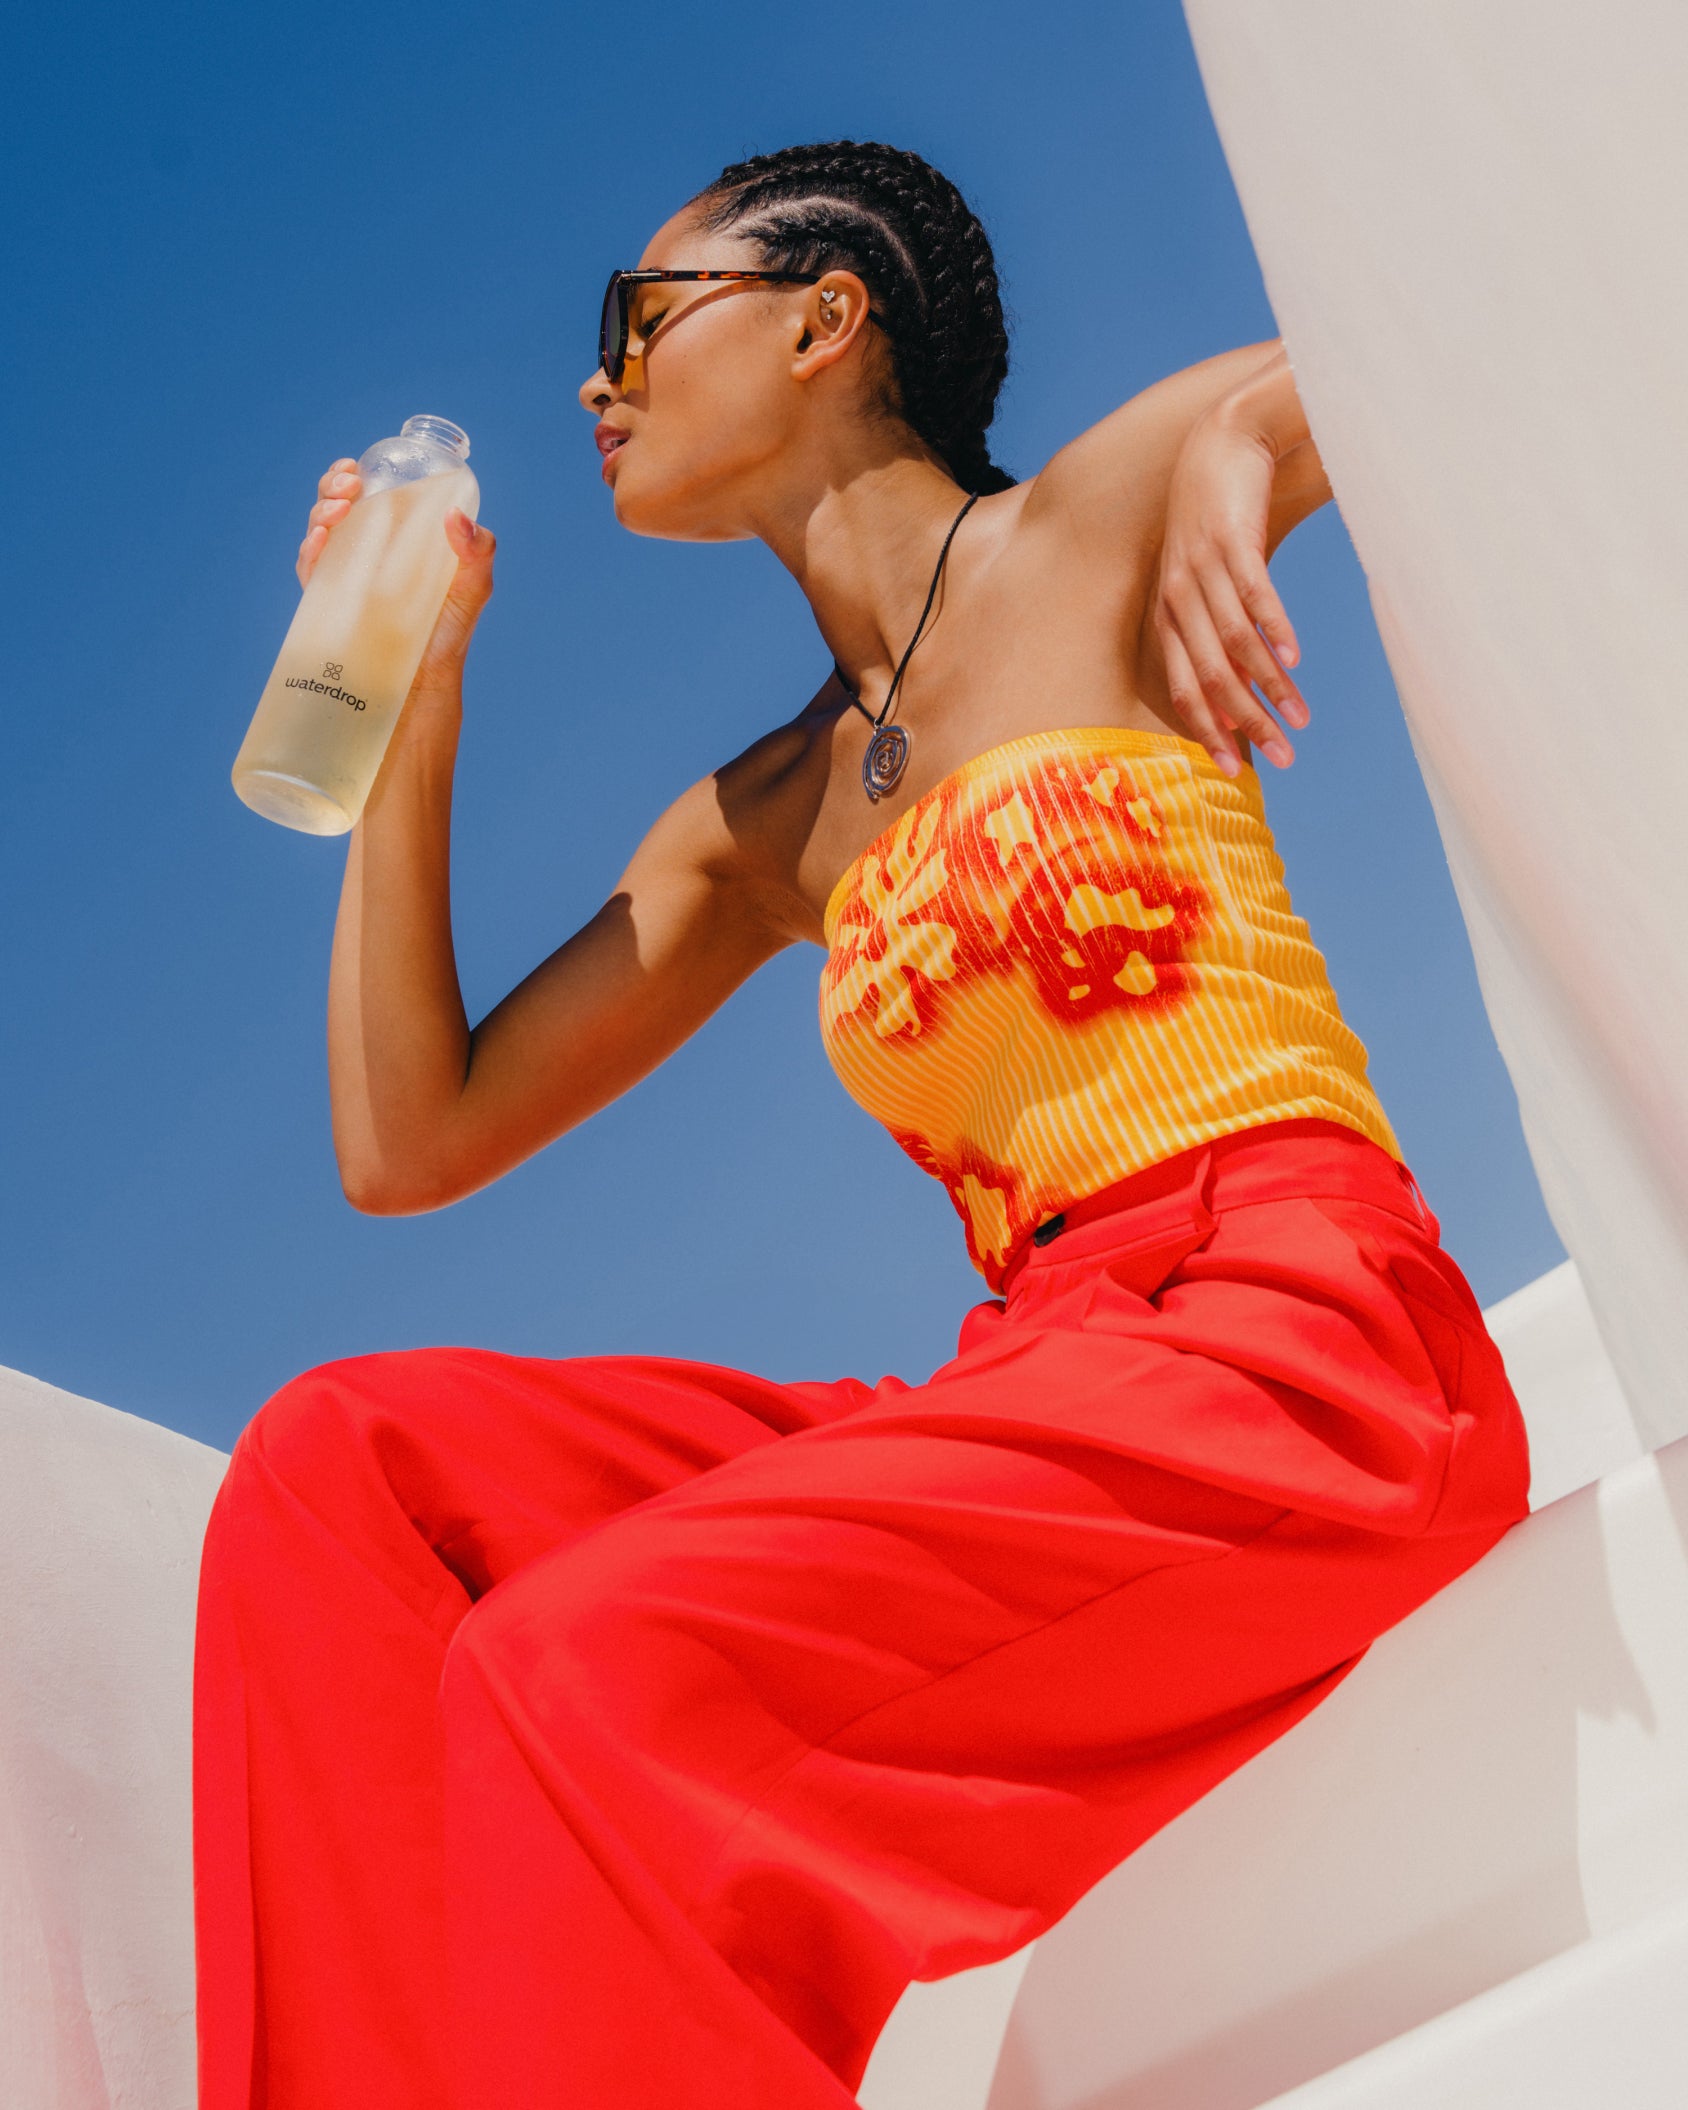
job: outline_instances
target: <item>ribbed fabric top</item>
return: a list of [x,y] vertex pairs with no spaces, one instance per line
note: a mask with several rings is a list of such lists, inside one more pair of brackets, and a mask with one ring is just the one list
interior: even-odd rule
[[1025,735],[977,756],[914,803],[846,872],[825,907],[820,1019],[826,1050],[848,1091],[949,1191],[966,1229],[969,1255],[993,1288],[1033,1227],[1066,1206],[1160,1160],[1234,1130],[1280,1119],[1323,1116],[1367,1134],[1398,1159],[1401,1151],[1368,1080],[1365,1048],[1342,1019],[1323,959],[1290,902],[1253,770],[1228,780],[1199,745],[1170,734],[1101,727]]

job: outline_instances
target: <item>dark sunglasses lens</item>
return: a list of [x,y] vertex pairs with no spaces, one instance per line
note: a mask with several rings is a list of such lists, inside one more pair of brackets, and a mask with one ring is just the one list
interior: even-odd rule
[[612,280],[606,291],[600,325],[600,361],[607,380],[619,382],[623,370],[626,345],[626,307],[622,280],[618,277]]

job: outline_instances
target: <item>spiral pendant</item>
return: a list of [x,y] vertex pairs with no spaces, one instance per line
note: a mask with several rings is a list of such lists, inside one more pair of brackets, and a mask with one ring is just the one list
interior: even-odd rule
[[905,769],[910,746],[909,734],[899,725],[882,725],[876,727],[867,745],[862,764],[862,782],[869,800],[875,802],[895,788]]

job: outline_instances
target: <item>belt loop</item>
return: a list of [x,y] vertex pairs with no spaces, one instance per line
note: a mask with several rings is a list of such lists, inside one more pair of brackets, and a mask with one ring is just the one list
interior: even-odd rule
[[1195,1168],[1190,1191],[1192,1204],[1191,1211],[1193,1224],[1205,1234],[1213,1229],[1216,1220],[1212,1205],[1212,1198],[1216,1169],[1215,1153],[1211,1145],[1203,1150]]
[[1439,1240],[1440,1226],[1430,1210],[1414,1175],[1404,1161],[1396,1160],[1397,1168],[1400,1179],[1406,1188],[1425,1231]]

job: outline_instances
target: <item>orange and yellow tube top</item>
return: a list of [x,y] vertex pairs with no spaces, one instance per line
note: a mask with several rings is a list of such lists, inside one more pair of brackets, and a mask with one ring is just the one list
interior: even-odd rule
[[1365,1048],[1343,1021],[1322,957],[1290,902],[1253,770],[1228,780],[1198,745],[1173,735],[1105,727],[1031,734],[988,750],[928,791],[848,869],[825,906],[820,1016],[826,1050],[847,1089],[950,1194],[964,1223],[970,1257],[993,1287],[1034,1226],[1066,1206],[1192,1146],[1259,1123],[1313,1116],[1343,1123],[1402,1155],[1368,1079]]

